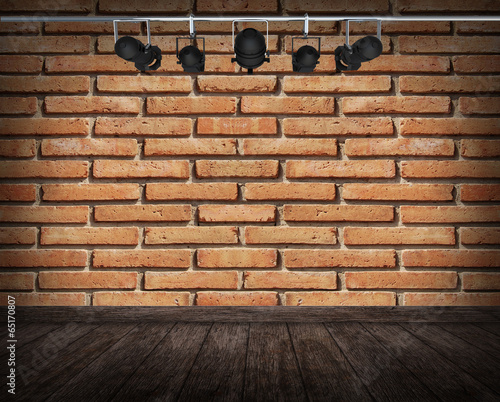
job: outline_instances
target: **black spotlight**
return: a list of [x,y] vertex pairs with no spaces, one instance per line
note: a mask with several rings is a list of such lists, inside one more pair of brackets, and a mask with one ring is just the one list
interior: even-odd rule
[[203,72],[205,67],[205,39],[201,38],[203,41],[203,53],[195,46],[191,45],[185,46],[179,53],[178,46],[178,37],[176,40],[176,52],[178,60],[177,64],[181,64],[185,72],[195,73],[199,72]]
[[335,51],[336,68],[340,71],[348,70],[357,70],[361,67],[361,63],[372,60],[380,55],[383,49],[382,42],[377,37],[371,36],[367,36],[357,41],[350,48],[347,44],[337,47]]
[[235,40],[234,47],[235,55],[236,57],[231,59],[232,63],[236,61],[241,67],[248,69],[248,74],[253,74],[253,69],[260,66],[265,62],[271,62],[266,51],[266,41],[263,35],[258,31],[252,28],[246,28],[237,35]]
[[292,38],[292,63],[294,72],[301,72],[305,73],[309,72],[313,72],[317,64],[319,64],[320,52],[320,39],[318,36],[318,49],[315,48],[309,45],[305,45],[299,48],[297,52],[293,52],[294,46],[294,38]]
[[142,71],[151,70],[157,70],[161,65],[161,50],[156,46],[152,46],[149,44],[145,46],[141,41],[129,36],[124,36],[117,40],[115,44],[115,53],[120,57],[128,61],[134,62],[137,69]]

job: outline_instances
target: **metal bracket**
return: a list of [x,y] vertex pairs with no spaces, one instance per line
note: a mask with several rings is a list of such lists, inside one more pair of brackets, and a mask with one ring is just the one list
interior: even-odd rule
[[[349,43],[349,23],[350,21],[355,22],[366,22],[371,21],[373,20],[359,19],[354,19],[350,20],[345,20],[346,22],[346,35],[345,44],[348,49],[352,49]],[[376,19],[377,25],[377,37],[380,41],[381,39],[381,21],[379,18],[377,21]]]
[[267,19],[251,18],[249,19],[234,19],[232,22],[232,45],[234,50],[235,40],[234,30],[235,22],[266,22],[266,52],[268,57],[269,55],[269,46],[268,42],[269,30],[268,28],[269,24]]
[[118,22],[146,22],[147,30],[148,44],[146,45],[151,46],[151,36],[150,25],[150,21],[149,19],[145,19],[135,18],[137,19],[123,20],[124,19],[117,20],[113,20],[114,37],[115,43],[118,41]]
[[196,32],[193,17],[194,19],[194,14],[190,14],[189,19],[189,28],[190,34],[188,35],[192,38],[194,38],[196,34]]
[[303,32],[304,38],[307,38],[308,34],[309,26],[309,17],[307,13],[304,16],[304,25]]

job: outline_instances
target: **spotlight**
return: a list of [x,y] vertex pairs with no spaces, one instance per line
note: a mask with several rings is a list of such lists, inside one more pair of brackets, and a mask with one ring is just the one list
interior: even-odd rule
[[347,44],[337,47],[334,53],[335,57],[337,70],[341,71],[348,70],[357,70],[361,67],[361,63],[372,60],[377,57],[382,53],[382,42],[377,37],[371,36],[367,36],[361,39],[360,39],[353,44],[352,47]]
[[[176,40],[176,53],[179,60],[176,64],[181,64],[185,72],[197,73],[198,72],[203,72],[205,67],[205,39],[201,38],[203,41],[203,53],[195,46],[191,45],[185,46],[179,53],[178,46],[178,37]],[[191,37],[187,39],[195,39]]]
[[266,41],[263,35],[258,31],[252,28],[247,28],[237,34],[234,44],[235,58],[231,59],[232,63],[236,61],[241,67],[248,69],[248,74],[253,74],[253,69],[260,66],[265,62],[269,62],[270,60],[266,51]]
[[135,67],[140,71],[153,70],[157,70],[161,65],[161,50],[156,46],[151,46],[151,44],[145,45],[135,38],[128,36],[124,36],[116,41],[115,46],[115,53],[120,57],[128,61],[135,63]]
[[318,36],[318,51],[313,46],[305,45],[299,48],[297,52],[293,52],[294,46],[293,42],[295,38],[292,38],[292,63],[294,72],[304,72],[302,73],[313,72],[317,64],[319,64],[320,52],[320,39]]

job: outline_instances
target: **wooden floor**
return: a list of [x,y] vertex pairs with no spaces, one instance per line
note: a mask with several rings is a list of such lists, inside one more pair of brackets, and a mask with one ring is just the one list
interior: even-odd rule
[[[296,317],[292,320],[261,321],[254,316],[235,322],[230,319],[217,320],[217,313],[205,313],[204,320],[190,321],[141,320],[137,319],[107,320],[98,314],[89,319],[83,319],[77,314],[65,314],[66,319],[46,318],[18,314],[16,363],[17,371],[16,400],[37,401],[269,401],[500,401],[500,324],[497,310],[479,311],[475,316],[472,310],[463,315],[469,322],[462,322],[460,314],[430,315],[433,319],[426,320],[411,318],[404,321],[404,311],[383,319],[379,308],[373,315],[366,313],[348,320],[327,316],[327,320]],[[7,400],[7,384],[3,380],[0,400]],[[7,349],[1,348],[0,361],[7,362]],[[2,364],[2,375],[6,375],[6,364]],[[415,317],[416,310],[410,310],[409,317]],[[76,322],[68,320],[79,316]]]

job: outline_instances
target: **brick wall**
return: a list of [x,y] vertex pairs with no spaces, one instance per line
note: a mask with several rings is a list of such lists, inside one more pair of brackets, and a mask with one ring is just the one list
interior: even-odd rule
[[[53,305],[500,305],[500,263],[500,160],[500,97],[500,23],[396,22],[382,24],[383,55],[354,72],[334,74],[333,50],[344,41],[345,25],[334,23],[310,23],[310,33],[322,36],[322,57],[314,74],[291,73],[291,37],[301,33],[302,23],[269,23],[271,60],[248,77],[231,59],[231,23],[198,23],[198,34],[206,36],[206,73],[196,75],[183,73],[175,58],[175,36],[186,32],[187,23],[152,23],[154,43],[163,49],[163,67],[152,74],[140,74],[129,64],[113,54],[112,23],[0,23],[0,114],[0,178],[0,267],[0,301],[5,304],[7,294],[16,294],[18,304]],[[222,14],[317,14],[500,13],[500,3],[478,0],[473,2],[413,0],[325,1],[283,0],[198,0],[195,5],[185,0],[68,0],[52,1],[19,0],[1,2],[0,12],[37,15],[94,14]],[[375,31],[374,23],[351,23],[352,40]],[[123,22],[119,33],[145,37],[145,26]]]

